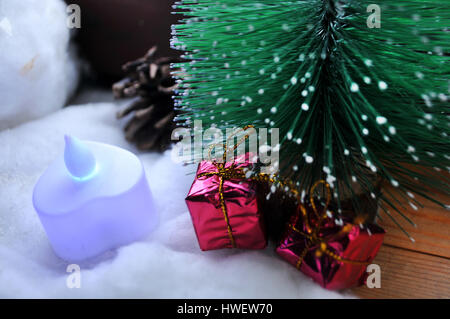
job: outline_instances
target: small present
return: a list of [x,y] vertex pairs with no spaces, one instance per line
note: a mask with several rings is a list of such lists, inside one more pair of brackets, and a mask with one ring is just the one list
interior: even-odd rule
[[225,248],[262,249],[266,247],[267,243],[262,215],[258,209],[257,188],[257,183],[253,180],[246,178],[245,170],[251,168],[250,153],[238,156],[234,162],[219,163],[212,161],[203,161],[199,164],[196,177],[186,198],[186,202],[190,213],[201,250],[211,250]]
[[347,218],[343,217],[336,220],[327,209],[330,198],[329,195],[324,209],[319,210],[314,202],[312,195],[318,183],[323,183],[329,188],[328,184],[323,181],[318,181],[311,191],[311,197],[308,204],[304,205],[300,204],[297,215],[293,217],[282,240],[275,250],[284,259],[325,288],[332,290],[344,289],[363,284],[366,277],[366,268],[374,259],[383,241],[385,231],[380,227],[374,224],[366,224],[362,226],[353,223]]

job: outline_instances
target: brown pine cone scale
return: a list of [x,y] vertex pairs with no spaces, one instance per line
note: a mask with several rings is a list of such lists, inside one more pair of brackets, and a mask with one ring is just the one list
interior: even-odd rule
[[112,86],[113,94],[116,99],[134,97],[125,109],[121,110],[116,114],[117,118],[123,118],[131,114],[130,119],[124,128],[126,139],[135,144],[140,150],[154,150],[163,151],[171,144],[171,133],[176,127],[173,121],[176,114],[172,97],[178,86],[177,82],[171,75],[171,69],[170,64],[181,61],[178,59],[165,57],[155,58],[156,47],[152,47],[145,56],[134,61],[126,63],[122,68],[126,77]]

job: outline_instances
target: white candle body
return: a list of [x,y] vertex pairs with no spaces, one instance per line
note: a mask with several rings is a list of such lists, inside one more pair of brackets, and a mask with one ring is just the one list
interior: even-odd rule
[[84,142],[96,159],[96,168],[87,178],[78,178],[71,175],[68,171],[62,155],[44,172],[35,187],[33,195],[33,203],[56,254],[63,259],[70,261],[80,261],[100,254],[106,251],[142,238],[150,232],[157,224],[158,220],[151,192],[148,185],[142,163],[134,154],[120,148],[105,144],[93,142]]

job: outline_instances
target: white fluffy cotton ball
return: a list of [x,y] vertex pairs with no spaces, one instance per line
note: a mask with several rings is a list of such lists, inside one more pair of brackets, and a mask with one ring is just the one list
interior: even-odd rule
[[66,23],[68,16],[65,3],[61,0],[0,0],[0,129],[8,128],[29,120],[37,118],[62,107],[75,87],[78,79],[75,63],[69,52],[70,31]]

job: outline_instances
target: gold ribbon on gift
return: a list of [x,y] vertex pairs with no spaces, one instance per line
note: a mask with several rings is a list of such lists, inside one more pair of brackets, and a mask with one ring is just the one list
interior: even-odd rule
[[[240,132],[248,130],[250,128],[255,128],[251,124],[243,128],[236,131],[226,140],[225,144],[215,144],[210,146],[209,151],[209,159],[217,169],[217,172],[207,172],[198,174],[196,178],[214,176],[218,176],[219,180],[219,200],[221,208],[227,227],[228,236],[233,248],[236,248],[236,244],[233,235],[225,202],[223,190],[225,180],[232,179],[243,179],[246,177],[244,172],[242,168],[237,168],[234,162],[228,167],[225,166],[228,153],[230,151],[234,152],[239,145],[249,138],[250,134],[247,134],[240,140],[229,150],[229,141],[233,138]],[[223,162],[217,162],[216,160],[212,160],[211,153],[216,146],[224,146],[223,158]]]
[[[299,204],[299,208],[306,231],[306,233],[297,229],[294,223],[289,225],[290,228],[296,232],[307,238],[308,241],[304,249],[300,255],[296,265],[297,269],[300,269],[306,255],[312,246],[318,246],[316,252],[316,256],[319,257],[325,254],[334,259],[340,262],[357,265],[368,265],[368,262],[350,260],[342,257],[332,252],[328,247],[327,240],[323,239],[320,235],[323,223],[327,217],[327,209],[331,200],[331,192],[329,184],[323,180],[319,180],[311,187],[310,194],[310,202],[317,219],[315,226],[311,226],[306,209],[300,202]],[[325,186],[326,192],[326,203],[322,215],[318,211],[314,199],[314,193],[317,187],[322,184]],[[337,236],[350,232],[353,226],[352,224],[346,224],[340,231]]]

